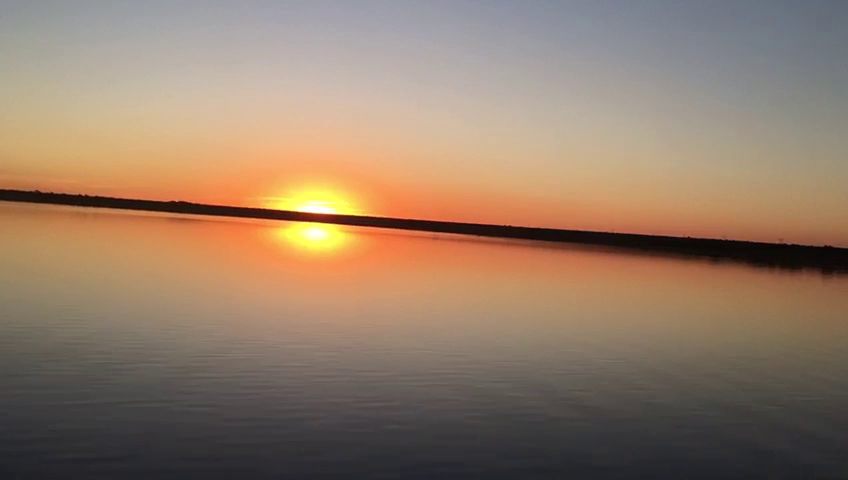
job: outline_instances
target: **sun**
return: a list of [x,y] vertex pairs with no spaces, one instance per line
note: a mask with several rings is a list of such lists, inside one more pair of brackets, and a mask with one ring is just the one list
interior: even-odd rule
[[[277,195],[264,197],[265,208],[320,214],[361,215],[360,205],[351,200],[351,196],[339,189],[325,184],[317,185],[313,184],[282,190]],[[289,246],[302,253],[321,257],[334,255],[345,248],[352,240],[352,235],[337,225],[308,222],[294,222],[275,229],[275,236]]]
[[361,214],[360,210],[347,194],[338,189],[329,187],[301,187],[279,195],[265,197],[265,204],[266,208],[321,214],[341,214],[354,215]]
[[308,201],[299,206],[295,207],[294,210],[301,212],[324,214],[334,214],[339,213],[336,207],[325,202],[314,200],[312,201]]

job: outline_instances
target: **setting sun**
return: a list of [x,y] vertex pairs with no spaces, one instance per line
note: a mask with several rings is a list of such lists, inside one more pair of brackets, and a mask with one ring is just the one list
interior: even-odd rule
[[334,188],[324,187],[307,187],[297,189],[283,195],[266,197],[264,202],[267,208],[322,214],[361,214],[359,207],[354,205],[349,196]]
[[333,214],[338,213],[337,208],[324,202],[316,201],[310,201],[306,203],[295,208],[296,211],[312,213],[329,214]]
[[[292,189],[280,189],[281,194],[274,196],[265,197],[264,201],[266,208],[321,214],[362,214],[359,204],[355,204],[351,201],[351,197],[338,188],[325,185],[315,186],[314,184]],[[349,235],[337,225],[303,222],[298,222],[276,229],[278,239],[302,252],[313,254],[325,254],[338,251],[350,240]]]

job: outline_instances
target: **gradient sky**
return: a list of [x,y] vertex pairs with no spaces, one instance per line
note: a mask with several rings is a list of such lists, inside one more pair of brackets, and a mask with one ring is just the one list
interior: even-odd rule
[[374,1],[305,2],[0,1],[0,186],[255,205],[310,184],[337,189],[370,214],[626,231],[848,245],[848,1],[623,2]]

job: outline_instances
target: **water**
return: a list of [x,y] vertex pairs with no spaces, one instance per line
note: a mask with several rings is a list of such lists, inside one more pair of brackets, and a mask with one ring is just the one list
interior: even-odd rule
[[848,278],[581,248],[314,226],[177,218],[159,215],[0,203],[0,477],[5,478],[652,478],[848,478]]

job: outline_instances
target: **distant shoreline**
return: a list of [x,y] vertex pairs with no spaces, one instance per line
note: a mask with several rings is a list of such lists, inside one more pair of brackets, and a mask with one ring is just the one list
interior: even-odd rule
[[599,245],[638,250],[739,261],[764,266],[791,269],[811,269],[830,274],[848,274],[848,249],[828,246],[815,246],[731,240],[618,233],[485,224],[336,214],[323,214],[256,208],[200,204],[182,201],[161,201],[30,191],[0,189],[0,201],[50,204],[212,216],[323,223],[377,228],[394,229],[564,243]]

